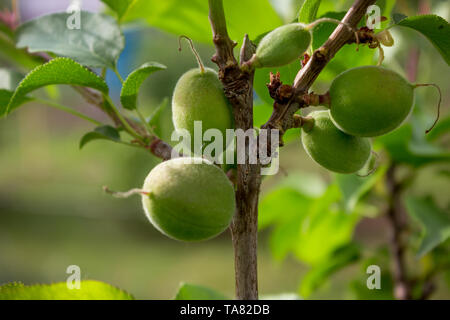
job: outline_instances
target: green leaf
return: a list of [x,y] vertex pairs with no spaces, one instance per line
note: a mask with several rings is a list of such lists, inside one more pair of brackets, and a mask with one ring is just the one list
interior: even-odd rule
[[115,142],[119,142],[120,140],[120,135],[116,128],[113,127],[108,125],[104,125],[106,126],[101,126],[94,129],[95,130],[84,135],[80,141],[79,148],[81,149],[88,143],[95,140],[109,140]]
[[[189,36],[192,40],[212,44],[212,36],[211,27],[208,18],[208,1],[204,0],[167,0],[163,1],[159,0],[137,0],[129,9],[124,17],[124,21],[130,21],[143,19],[150,25],[174,34],[178,36],[182,34]],[[246,33],[253,39],[260,34],[273,29],[281,25],[282,21],[273,8],[268,0],[225,0],[224,7],[228,30],[231,38],[236,41],[241,41]],[[251,20],[247,15],[251,11]]]
[[423,238],[418,252],[418,256],[421,257],[425,255],[450,237],[450,214],[437,207],[437,206],[431,198],[419,198],[412,196],[408,196],[405,201],[408,213],[422,225],[423,229],[422,238]]
[[409,17],[402,19],[396,23],[397,25],[410,28],[415,30],[423,34],[435,47],[440,53],[449,66],[450,64],[450,24],[443,18],[439,16],[429,14],[431,15],[422,15]]
[[80,29],[74,29],[72,30],[67,27],[67,22],[70,15],[66,13],[57,13],[43,16],[25,23],[18,28],[17,33],[17,46],[20,48],[28,47],[29,52],[51,52],[58,55],[71,58],[83,65],[96,68],[109,68],[114,69],[120,54],[124,47],[124,37],[115,19],[106,15],[82,11],[80,19]]
[[316,19],[317,14],[321,1],[322,0],[305,0],[300,10],[299,15],[298,21],[302,23],[308,24],[312,22]]
[[367,177],[360,177],[356,175],[351,175],[335,174],[336,180],[342,193],[344,206],[345,210],[350,213],[354,210],[356,205],[361,198],[370,191],[373,187],[384,175],[388,167],[384,166],[377,169],[374,173]]
[[337,208],[341,197],[340,191],[336,184],[332,184],[325,193],[314,201],[303,220],[298,237],[294,240],[295,246],[294,254],[300,260],[312,266],[319,264],[338,248],[348,244],[352,238],[354,229],[361,217],[355,213],[347,213]]
[[139,91],[140,87],[146,78],[153,73],[157,71],[166,69],[167,67],[163,65],[156,62],[150,62],[144,64],[132,72],[128,77],[124,83],[122,89],[120,98],[122,105],[125,109],[132,110],[136,109],[137,105],[137,98]]
[[304,297],[308,297],[319,288],[334,274],[343,268],[357,261],[360,257],[359,248],[355,244],[351,243],[335,250],[332,254],[319,264],[313,268],[302,278],[300,288],[300,294]]
[[11,111],[28,93],[48,85],[59,84],[64,84],[77,85],[96,89],[106,94],[108,93],[108,88],[104,80],[78,63],[68,58],[56,58],[45,64],[38,67],[33,70],[21,81],[9,103],[7,109],[7,113]]
[[220,293],[208,288],[201,286],[184,283],[182,283],[175,297],[175,300],[229,300],[229,298]]
[[[0,118],[4,117],[7,113],[6,112],[10,101],[12,96],[13,96],[14,92],[8,90],[2,89],[0,89]],[[32,101],[32,98],[24,97],[18,97],[14,102],[11,106],[10,105],[9,112],[10,112],[22,105],[28,102]]]
[[[23,77],[23,75],[19,73],[9,69],[0,69],[0,118],[6,114],[6,110],[10,100],[14,93],[15,89],[20,82]],[[12,106],[11,110],[16,108],[21,105],[27,102],[31,101],[31,98],[24,97],[16,101],[16,103]]]
[[133,300],[132,296],[124,291],[105,283],[91,280],[80,281],[80,289],[68,289],[67,285],[65,282],[46,285],[35,285],[27,286],[20,284],[8,284],[0,287],[0,300]]
[[119,20],[121,19],[135,0],[100,0],[109,6],[110,8],[116,12]]
[[311,199],[303,195],[293,188],[291,187],[280,187],[266,195],[262,199],[259,206],[259,220],[258,225],[261,230],[273,224],[282,224],[290,221],[293,219],[301,220],[302,211],[306,212],[310,205]]
[[[297,185],[303,184],[302,188],[293,184],[281,186],[263,197],[260,204],[259,223],[260,228],[265,228],[270,225],[275,225],[274,229],[270,236],[269,245],[272,253],[275,258],[280,260],[285,258],[287,254],[292,253],[301,261],[313,265],[318,264],[333,251],[351,241],[353,230],[360,217],[356,213],[349,214],[341,210],[337,210],[337,205],[341,197],[340,191],[336,184],[331,185],[323,194],[317,197],[318,191],[314,196],[302,194],[301,190],[307,188],[309,184],[314,185],[308,180],[298,180]],[[323,241],[326,237],[327,241]]]

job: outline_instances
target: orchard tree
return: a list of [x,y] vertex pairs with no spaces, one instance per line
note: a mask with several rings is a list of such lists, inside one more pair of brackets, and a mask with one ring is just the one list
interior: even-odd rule
[[[262,21],[246,22],[239,16],[225,16],[223,0],[208,0],[197,4],[199,22],[209,13],[209,31],[200,26],[190,28],[180,12],[191,5],[190,1],[172,1],[178,8],[159,17],[143,16],[159,6],[158,1],[128,1],[102,0],[116,17],[73,9],[70,13],[50,14],[21,24],[16,10],[2,14],[1,35],[2,53],[14,62],[18,71],[30,71],[26,76],[11,70],[1,69],[0,115],[5,117],[22,105],[35,101],[67,112],[92,123],[96,127],[81,139],[80,148],[98,138],[145,149],[163,161],[148,174],[142,187],[125,192],[114,192],[105,187],[105,191],[119,198],[139,194],[146,214],[152,224],[165,235],[181,241],[207,240],[230,228],[235,254],[235,286],[237,299],[258,299],[257,257],[258,227],[275,226],[272,236],[283,244],[281,256],[294,251],[300,260],[320,261],[302,284],[301,291],[306,296],[316,289],[328,276],[356,259],[358,250],[348,237],[359,219],[354,212],[356,203],[384,178],[389,191],[386,210],[393,229],[392,250],[395,297],[400,299],[427,298],[432,292],[433,276],[448,266],[448,261],[435,266],[430,273],[419,279],[409,277],[404,256],[406,244],[402,238],[405,226],[399,215],[401,209],[400,194],[410,181],[409,177],[398,181],[395,170],[405,164],[412,165],[412,175],[422,165],[450,160],[449,154],[431,143],[449,128],[447,119],[438,124],[441,91],[437,85],[415,83],[414,75],[407,80],[397,72],[382,66],[385,48],[395,45],[389,29],[399,26],[413,29],[424,35],[436,48],[448,65],[450,61],[450,26],[446,20],[435,15],[404,16],[396,13],[392,19],[376,14],[375,0],[355,0],[345,13],[331,12],[317,18],[321,0],[305,0],[296,21],[280,26]],[[199,67],[188,71],[177,81],[172,100],[173,124],[179,136],[190,137],[177,147],[157,135],[157,112],[148,119],[140,110],[137,97],[144,80],[155,72],[165,70],[166,66],[156,62],[145,63],[122,80],[117,68],[117,61],[124,47],[122,23],[146,17],[152,25],[179,35],[179,41],[188,40]],[[312,189],[301,194],[299,208],[285,196],[299,189],[280,189],[260,199],[263,171],[279,158],[279,148],[294,136],[301,141],[306,152],[317,164],[337,175],[328,189],[315,194]],[[333,221],[315,213],[314,220],[346,227],[344,238],[329,234],[328,253],[320,258],[303,259],[309,243],[317,244],[318,239],[298,236],[302,208],[319,213],[339,200],[345,205]],[[402,125],[413,111],[416,91],[422,86],[434,86],[439,92],[439,103],[430,101],[429,105],[439,105],[436,120],[423,131],[422,150],[411,150],[408,145],[411,124]],[[433,234],[426,237],[420,254],[426,254],[446,241],[450,234],[450,217],[427,199],[408,198],[407,207]],[[64,105],[32,95],[35,90],[55,84],[69,85],[93,107],[102,111],[111,119],[111,123],[102,123]],[[354,57],[369,57],[364,65],[349,67],[330,82],[328,91],[317,94],[310,89],[326,66],[345,48],[351,48]],[[36,287],[11,284],[0,288],[0,296],[10,298],[62,297],[80,298],[60,285]],[[92,298],[95,291],[103,297],[130,298],[127,294],[97,282],[86,282],[80,294]],[[269,4],[264,1],[226,1],[225,6],[235,6],[250,15],[254,9],[258,17],[270,16]],[[218,71],[205,67],[191,39],[213,42],[216,52],[211,60],[217,65]],[[108,69],[116,73],[122,84],[120,100],[123,109],[117,108],[104,77]],[[187,285],[181,288],[177,298],[219,298],[223,296],[206,289]],[[255,107],[255,91],[261,99],[274,105],[270,116],[262,121]],[[211,148],[204,137],[226,137],[230,129],[237,133],[219,148]],[[237,44],[235,36],[243,36],[239,54],[235,51]],[[200,135],[203,141],[195,141],[197,123],[201,124]],[[383,14],[390,17],[393,5],[385,5]],[[303,115],[302,110],[309,107],[322,109]],[[378,64],[372,62],[374,50],[378,51]],[[274,204],[282,201],[286,207],[277,208]],[[338,188],[344,193],[344,199],[339,199]],[[389,154],[388,158],[380,156],[380,152]]]

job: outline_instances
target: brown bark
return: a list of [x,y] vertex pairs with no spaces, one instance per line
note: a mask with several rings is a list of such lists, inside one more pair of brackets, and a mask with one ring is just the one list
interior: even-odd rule
[[[246,140],[246,147],[245,164],[238,164],[236,186],[236,212],[231,225],[231,231],[235,255],[235,282],[236,298],[242,300],[258,300],[257,269],[257,234],[258,202],[261,180],[259,164],[249,164],[249,146],[257,145]],[[242,72],[234,56],[233,49],[236,45],[228,36],[223,9],[222,0],[209,0],[210,10],[210,20],[213,32],[213,39],[216,49],[216,53],[212,59],[219,67],[219,76],[224,86],[225,93],[233,107],[236,129],[248,130],[253,128],[253,72],[249,73]],[[254,48],[246,35],[241,52],[242,61],[248,60],[254,52]]]
[[[258,200],[261,182],[260,164],[246,164],[238,165],[236,195],[237,206],[236,213],[231,226],[235,255],[236,299],[258,299],[257,272],[257,230]],[[209,0],[209,16],[213,32],[213,39],[216,49],[216,53],[211,60],[219,66],[219,76],[224,86],[224,90],[233,107],[236,128],[245,130],[253,128],[253,72],[242,71],[234,56],[233,49],[237,44],[228,37],[222,0]],[[284,105],[277,102],[270,120],[263,128],[280,130],[280,139],[286,130],[299,124],[292,115],[302,106],[294,97],[305,94],[319,74],[340,48],[345,45],[352,36],[352,32],[347,27],[340,25],[324,45],[315,52],[304,68],[300,70],[293,86],[295,93],[289,101]],[[354,27],[363,18],[367,8],[376,0],[356,0],[348,12],[343,21]],[[251,56],[254,50],[246,37],[241,52],[241,63],[246,62]],[[268,142],[268,152],[272,149]],[[245,156],[248,160],[248,149]]]

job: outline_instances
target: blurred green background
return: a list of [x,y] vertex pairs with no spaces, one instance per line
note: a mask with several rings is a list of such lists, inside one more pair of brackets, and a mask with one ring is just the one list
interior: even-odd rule
[[[81,266],[82,278],[101,280],[125,289],[140,299],[169,299],[173,297],[180,282],[189,282],[210,287],[233,297],[234,288],[234,267],[232,246],[229,231],[211,241],[191,244],[174,241],[157,232],[145,218],[138,197],[125,200],[115,200],[101,191],[104,184],[116,190],[125,190],[142,185],[145,176],[159,161],[145,151],[103,141],[93,142],[80,151],[77,145],[83,134],[93,129],[91,125],[69,115],[32,102],[0,122],[0,282],[21,281],[27,284],[65,281],[67,265]],[[119,62],[119,69],[123,76],[146,61],[157,61],[168,66],[167,71],[157,73],[144,83],[139,99],[146,114],[150,114],[165,98],[169,98],[180,75],[197,64],[187,47],[179,53],[176,35],[147,25],[134,23],[125,27],[127,46]],[[448,115],[450,69],[431,44],[412,30],[394,28],[392,32],[396,42],[394,47],[386,49],[386,65],[404,74],[410,50],[420,51],[417,82],[435,82],[443,89],[443,113]],[[299,292],[299,284],[310,267],[291,253],[279,254],[273,248],[273,227],[269,226],[260,232],[258,269],[261,294]],[[304,181],[315,181],[321,190],[334,183],[335,177],[309,159],[303,150],[297,133],[288,138],[289,143],[281,152],[281,171],[277,176],[265,178],[262,199],[287,178],[306,177]],[[370,203],[364,207],[352,223],[347,237],[365,248],[366,256],[389,242],[389,226],[381,213],[384,204]],[[448,162],[422,167],[408,192],[418,196],[431,194],[442,209],[449,210],[450,179],[442,171],[449,172]],[[350,287],[365,286],[366,274],[360,265],[353,264],[337,273],[309,297],[315,298],[351,299],[359,296]],[[377,54],[364,47],[359,58],[353,46],[348,46],[336,61],[326,69],[315,86],[318,92],[324,92],[335,75],[349,67],[376,62]],[[106,120],[103,115],[89,106],[70,88],[60,86],[51,90],[41,90],[40,94],[60,101],[97,119]],[[445,1],[398,1],[393,11],[413,15],[420,11],[420,5],[427,4],[430,11],[450,19],[450,4]],[[21,1],[22,17],[27,19],[46,13],[64,11],[70,1],[38,1],[31,1]],[[273,0],[272,4],[278,16],[271,21],[272,27],[293,20],[303,1]],[[432,89],[417,90],[416,101],[428,124],[435,114],[436,94]],[[352,1],[323,1],[318,16],[330,11],[344,11]],[[172,130],[170,108],[166,108],[158,132],[168,141]],[[256,100],[257,117],[262,124],[270,114],[270,108],[262,96]],[[216,68],[209,60],[215,49],[206,43],[196,43],[201,55],[210,67]],[[116,99],[120,90],[119,83],[113,74],[108,74],[108,81]],[[105,10],[99,2],[84,0],[83,8],[91,10]],[[331,226],[321,234],[316,250],[327,244],[327,235],[335,229]],[[450,298],[448,287],[439,284],[435,297]],[[0,56],[0,67],[15,67],[8,59]],[[289,203],[279,203],[279,212],[289,211]],[[439,141],[448,150],[450,143],[448,135]],[[0,8],[9,7],[9,1],[0,1]],[[386,162],[388,157],[380,149],[381,159]],[[370,188],[382,188],[380,181]],[[260,77],[268,79],[268,70]],[[293,210],[303,211],[301,204]],[[415,265],[418,260],[411,260],[410,264]]]

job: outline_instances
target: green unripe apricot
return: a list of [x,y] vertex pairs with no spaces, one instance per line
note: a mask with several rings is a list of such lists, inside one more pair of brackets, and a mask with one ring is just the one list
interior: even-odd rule
[[332,122],[328,111],[317,111],[308,115],[314,119],[314,125],[308,130],[303,130],[302,135],[302,143],[309,156],[320,165],[331,171],[348,174],[356,172],[363,168],[370,156],[371,152],[371,144],[369,139],[360,137],[351,136],[339,130]]
[[223,232],[229,225],[235,210],[235,198],[233,186],[223,171],[208,161],[200,158],[196,159],[201,163],[186,163],[186,159],[194,161],[194,158],[177,158],[162,163],[155,167],[149,174],[144,182],[142,199],[143,207],[148,218],[155,227],[164,234],[174,239],[186,241],[197,241],[209,239]]
[[277,28],[263,37],[258,46],[256,52],[251,61],[251,64],[255,67],[278,67],[286,65],[301,57],[306,51],[310,45],[311,41],[311,35],[309,29],[304,25],[300,23],[292,23]]
[[335,78],[330,87],[330,109],[331,117],[336,126],[343,131],[352,135],[366,137],[373,137],[385,134],[397,128],[407,117],[411,111],[414,103],[414,86],[412,85],[399,75],[392,71],[381,67],[373,66],[365,66],[351,69],[344,72]]
[[231,106],[224,94],[222,83],[220,81],[217,74],[214,70],[207,68],[203,69],[197,68],[187,72],[179,79],[174,91],[172,102],[173,121],[175,129],[186,129],[190,133],[192,141],[194,138],[194,121],[202,121],[202,138],[204,132],[209,129],[219,129],[225,138],[227,129],[233,128],[233,122]]

